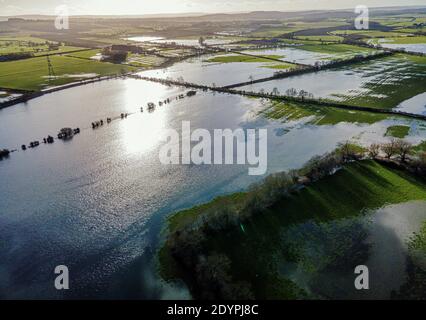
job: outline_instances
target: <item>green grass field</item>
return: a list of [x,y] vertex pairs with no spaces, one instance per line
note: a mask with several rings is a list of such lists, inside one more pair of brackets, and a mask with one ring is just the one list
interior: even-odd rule
[[320,44],[316,44],[306,43],[301,49],[309,51],[327,54],[331,54],[336,56],[336,58],[349,58],[361,54],[363,55],[370,54],[377,52],[377,50],[361,47],[351,45],[343,44],[326,44],[324,45]]
[[387,128],[387,131],[385,135],[388,136],[402,139],[406,137],[409,133],[410,129],[411,128],[407,126],[398,125],[394,126],[391,126]]
[[384,38],[393,37],[404,36],[403,34],[395,32],[387,32],[376,30],[337,30],[330,33],[337,35],[354,35],[352,34],[364,36],[367,38]]
[[264,26],[250,33],[250,36],[255,37],[277,37],[282,35],[304,30],[310,30],[310,29],[314,30],[318,28],[335,27],[343,26],[347,24],[347,22],[338,20],[324,20],[326,21],[306,22],[298,21],[294,21],[290,23],[285,23],[281,25],[273,26]]
[[[276,64],[268,64],[261,67],[272,69],[281,70],[285,70],[290,69],[295,67],[295,65],[290,63],[280,63]],[[271,60],[270,62],[272,62]]]
[[309,40],[322,41],[326,42],[329,41],[333,42],[340,41],[344,40],[344,38],[340,36],[336,35],[321,35],[319,36],[298,36],[294,37],[297,39],[304,40]]
[[91,58],[102,51],[101,49],[94,49],[90,50],[84,51],[70,53],[65,56],[71,57],[87,59],[89,59]]
[[242,63],[240,62],[247,63],[266,63],[260,67],[279,70],[285,70],[290,69],[295,67],[295,65],[290,63],[284,62],[278,62],[270,59],[282,59],[284,56],[276,55],[266,55],[262,57],[255,57],[243,55],[228,55],[224,56],[218,56],[208,59],[207,62],[216,63]]
[[50,59],[55,72],[56,78],[49,81],[48,76],[48,70],[47,61],[45,57],[36,58],[0,63],[0,87],[12,89],[16,89],[36,91],[44,88],[48,86],[60,85],[87,78],[87,76],[102,76],[118,74],[136,69],[128,66],[94,61],[63,56],[52,56]]
[[34,37],[26,36],[21,37],[0,37],[0,55],[3,55],[15,53],[30,53],[35,56],[39,56],[49,54],[60,54],[60,53],[76,51],[84,49],[85,48],[70,46],[62,45],[61,44],[57,50],[50,50],[48,45],[53,43],[44,39]]
[[[410,175],[400,171],[392,170],[373,161],[364,161],[347,165],[344,169],[282,200],[266,211],[253,217],[250,221],[240,228],[239,227],[208,240],[208,252],[223,253],[229,257],[232,265],[231,271],[234,281],[246,281],[250,284],[257,299],[292,299],[304,297],[305,293],[301,290],[289,279],[285,278],[279,274],[277,261],[281,259],[292,259],[281,238],[284,231],[291,226],[311,221],[321,222],[326,224],[342,218],[360,216],[367,210],[376,209],[385,205],[401,203],[413,200],[426,200],[426,184]],[[169,220],[169,227],[171,231],[197,216],[212,203],[197,207],[172,216]],[[164,269],[162,273],[173,279],[173,262],[167,251],[167,247],[163,247],[160,253],[160,262]],[[235,203],[244,198],[244,194],[235,194],[230,202]]]

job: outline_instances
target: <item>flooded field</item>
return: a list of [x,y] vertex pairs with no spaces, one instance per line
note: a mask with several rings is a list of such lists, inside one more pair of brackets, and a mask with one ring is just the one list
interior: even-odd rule
[[273,66],[280,66],[280,62],[271,61],[255,62],[232,62],[228,63],[214,62],[207,61],[219,57],[227,57],[234,56],[234,54],[219,54],[217,55],[207,55],[200,57],[194,58],[177,63],[170,67],[164,69],[141,72],[140,74],[144,76],[164,79],[169,78],[176,80],[182,79],[188,82],[209,85],[224,86],[247,81],[251,78],[256,79],[272,76],[278,70]]
[[[185,292],[163,284],[152,270],[152,254],[157,246],[164,217],[180,209],[205,202],[217,196],[245,189],[260,178],[247,175],[247,167],[242,165],[226,166],[162,166],[158,159],[158,151],[166,129],[173,128],[180,131],[182,120],[190,120],[193,128],[266,128],[268,132],[268,173],[281,171],[299,167],[313,156],[333,150],[339,142],[353,138],[362,143],[383,141],[387,126],[402,122],[398,120],[383,120],[374,124],[340,123],[333,125],[313,125],[304,119],[285,122],[268,119],[259,114],[267,102],[233,95],[199,93],[194,97],[180,100],[156,109],[153,113],[140,113],[140,108],[149,102],[174,97],[182,90],[138,80],[127,79],[106,81],[57,92],[0,111],[0,145],[17,150],[10,157],[0,161],[0,179],[10,183],[0,185],[1,200],[0,205],[1,278],[0,296],[9,298],[114,297],[143,297],[147,298],[178,297]],[[72,268],[78,285],[71,294],[61,293],[48,286],[50,271],[60,261]],[[68,141],[58,141],[51,145],[42,145],[36,149],[21,151],[19,146],[33,140],[56,134],[61,127],[81,127],[81,134]],[[138,290],[121,285],[116,289],[113,284],[126,282],[133,269],[144,270],[146,276]],[[91,129],[90,123],[102,118],[118,116],[122,112],[130,113],[128,119],[114,121],[110,124],[96,130]],[[409,138],[413,142],[426,138],[426,132],[414,129]],[[22,267],[30,264],[31,268]]]
[[282,56],[282,60],[297,63],[310,65],[314,65],[319,62],[336,60],[337,59],[347,59],[353,57],[358,54],[366,54],[375,52],[375,50],[366,50],[362,48],[353,47],[348,45],[332,46],[326,46],[322,47],[318,45],[300,45],[293,47],[272,49],[266,50],[250,50],[249,53],[257,55],[278,55]]
[[399,110],[406,112],[418,114],[426,114],[426,92],[421,94],[420,94],[406,100],[400,104],[398,105],[396,109]]
[[391,39],[380,39],[378,42],[381,46],[385,48],[396,49],[403,49],[409,52],[425,53],[426,55],[426,43],[392,43],[395,41]]
[[[245,86],[240,89],[258,92],[262,90],[266,92],[272,92],[276,87],[281,94],[285,94],[288,89],[304,90],[312,94],[317,98],[327,98],[333,100],[350,103],[356,105],[374,107],[393,108],[416,95],[426,92],[426,58],[406,55],[396,55],[391,57],[339,68],[277,80]],[[423,108],[422,101],[416,101],[420,103],[413,108],[418,109]]]
[[[283,233],[283,244],[292,247],[296,247],[302,252],[301,263],[297,266],[281,261],[281,271],[283,275],[291,279],[315,297],[337,299],[388,299],[404,285],[408,278],[408,272],[409,264],[421,263],[421,261],[412,260],[411,253],[408,248],[410,237],[419,231],[421,225],[426,219],[426,201],[415,201],[396,205],[387,206],[367,213],[363,216],[324,223],[309,222],[291,227]],[[354,278],[353,274],[354,266],[361,264],[368,265],[370,272],[370,290],[359,291],[355,289],[353,283]],[[344,257],[345,261],[339,260],[335,257]],[[418,267],[425,268],[424,264]]]

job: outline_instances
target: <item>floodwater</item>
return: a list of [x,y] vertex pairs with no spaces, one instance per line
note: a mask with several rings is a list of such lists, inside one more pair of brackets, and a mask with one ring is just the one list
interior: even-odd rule
[[379,42],[382,47],[392,49],[403,49],[408,52],[425,53],[426,53],[426,43],[405,44],[398,44],[390,42],[388,39],[382,39]]
[[164,79],[169,78],[176,80],[182,78],[188,82],[210,85],[214,84],[218,86],[224,86],[242,82],[248,82],[252,76],[255,79],[273,76],[274,73],[279,70],[268,68],[263,66],[280,64],[280,62],[274,62],[270,63],[264,62],[240,62],[224,63],[208,62],[209,59],[218,56],[229,56],[234,54],[223,54],[219,55],[212,55],[193,58],[182,62],[177,63],[170,67],[162,69],[145,71],[139,74],[144,76]]
[[[415,201],[401,204],[387,206],[367,213],[363,216],[320,224],[309,222],[291,227],[283,235],[283,243],[290,241],[297,246],[302,254],[301,259],[304,263],[297,266],[292,263],[283,262],[281,266],[282,273],[297,283],[315,297],[336,299],[390,299],[393,291],[397,292],[407,281],[407,264],[411,255],[408,249],[408,242],[415,232],[419,231],[421,225],[426,219],[426,201]],[[369,270],[369,290],[356,290],[354,283],[355,277],[354,270],[357,265],[366,265]],[[422,263],[420,259],[414,259],[412,263]],[[342,261],[334,257],[344,257]],[[419,265],[422,269],[426,267]]]
[[[171,43],[179,45],[192,46],[196,46],[196,47],[200,46],[199,39],[167,39],[163,37],[141,36],[136,36],[134,37],[130,37],[125,39],[137,42],[144,42],[167,43]],[[232,39],[214,38],[206,38],[204,42],[205,44],[210,45],[221,45],[230,43],[236,41]]]
[[303,47],[299,48],[292,48],[282,48],[263,50],[251,50],[246,52],[255,55],[278,55],[283,57],[282,60],[287,62],[303,64],[310,65],[315,65],[316,62],[332,60],[337,57],[336,55],[314,52],[303,50]]
[[[199,42],[199,39],[163,39],[154,42],[163,43],[172,43],[180,45],[191,46],[201,46]],[[236,41],[233,39],[213,38],[205,38],[204,43],[208,45],[222,45],[231,43]]]
[[426,114],[426,92],[424,93],[423,93],[406,100],[397,106],[396,109],[401,111],[413,113],[418,114]]
[[148,42],[160,40],[164,39],[163,37],[159,37],[145,36],[137,36],[133,37],[126,38],[126,40],[128,40],[138,42]]
[[[141,73],[145,76],[160,78],[164,79],[169,78],[176,80],[182,77],[185,81],[207,85],[212,85],[213,83],[218,86],[224,86],[242,82],[248,82],[251,78],[258,79],[273,76],[275,72],[280,71],[279,69],[268,68],[281,63],[272,61],[270,62],[238,62],[224,63],[208,62],[208,60],[215,57],[232,56],[236,54],[219,54],[193,58],[177,63],[170,67],[159,70],[151,70]],[[258,50],[246,51],[247,53],[257,55],[271,55],[282,56],[281,61],[285,62],[306,64],[313,65],[318,61],[327,60],[331,60],[334,56],[292,48],[280,48],[278,49]]]
[[[198,92],[196,96],[179,100],[173,99],[184,90],[133,79],[116,79],[63,90],[0,111],[0,148],[18,149],[0,163],[0,298],[188,298],[189,294],[183,286],[161,283],[155,271],[155,251],[158,247],[165,217],[175,211],[208,201],[216,196],[242,190],[265,176],[248,176],[248,165],[162,165],[159,161],[159,151],[166,137],[166,129],[175,129],[180,133],[182,121],[191,121],[191,127],[208,129],[264,128],[268,130],[268,173],[300,167],[313,156],[333,150],[338,143],[354,137],[364,144],[382,140],[387,126],[396,122],[392,119],[369,125],[342,123],[331,126],[317,126],[295,121],[285,123],[270,121],[257,114],[264,108],[264,101],[239,96]],[[70,140],[21,151],[20,146],[56,133],[63,127],[81,128],[81,133]],[[71,290],[57,291],[53,286],[55,265],[69,266]],[[96,130],[91,129],[90,122],[117,116],[124,112],[130,114],[126,120],[118,119]],[[171,104],[156,108],[153,113],[140,113],[140,107],[172,97]],[[424,139],[426,132],[418,131],[411,139]]]

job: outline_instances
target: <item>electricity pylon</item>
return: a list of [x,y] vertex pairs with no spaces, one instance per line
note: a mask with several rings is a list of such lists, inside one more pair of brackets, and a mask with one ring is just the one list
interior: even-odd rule
[[52,80],[53,77],[55,77],[55,74],[52,63],[51,62],[49,55],[45,56],[47,57],[48,70],[49,76],[49,81]]

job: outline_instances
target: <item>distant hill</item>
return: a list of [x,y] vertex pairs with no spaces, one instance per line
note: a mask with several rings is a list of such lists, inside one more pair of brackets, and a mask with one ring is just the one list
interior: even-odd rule
[[[212,14],[200,13],[163,14],[135,15],[76,15],[71,18],[78,19],[145,19],[149,20],[170,19],[174,19],[196,21],[214,21],[269,20],[278,20],[301,17],[309,19],[340,18],[345,18],[353,16],[354,12],[352,7],[351,9],[333,10],[288,11],[262,11],[231,13],[216,13]],[[426,14],[426,6],[400,6],[396,7],[384,7],[370,8],[370,14],[376,15],[399,14],[407,14],[422,13]],[[28,20],[51,20],[56,17],[52,15],[20,15],[16,16],[6,16],[0,17],[0,21],[10,18],[20,18]]]

